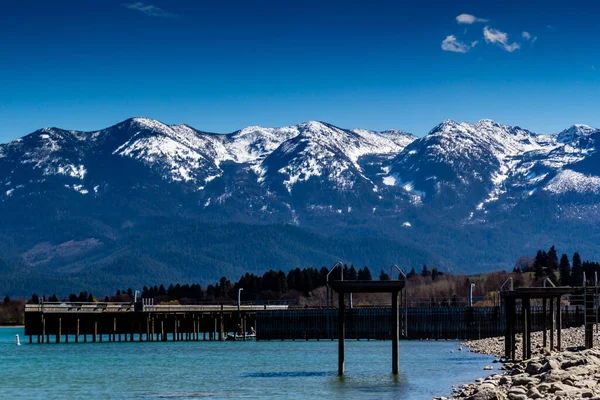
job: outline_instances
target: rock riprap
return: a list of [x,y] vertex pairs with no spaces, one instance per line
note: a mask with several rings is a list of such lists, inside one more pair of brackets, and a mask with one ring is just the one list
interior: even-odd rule
[[507,371],[503,374],[493,374],[484,379],[478,379],[475,383],[471,383],[454,388],[453,399],[480,400],[517,400],[540,399],[565,400],[586,399],[593,399],[600,400],[600,349],[589,349],[587,350],[558,352],[550,355],[539,356],[528,360],[512,363],[508,362],[503,365]]

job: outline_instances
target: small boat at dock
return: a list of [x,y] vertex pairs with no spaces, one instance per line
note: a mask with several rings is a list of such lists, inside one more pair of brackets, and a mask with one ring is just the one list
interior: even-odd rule
[[[235,335],[231,334],[228,333],[225,339],[225,340],[230,341],[244,341],[244,335],[238,335],[240,334]],[[254,333],[250,334],[246,334],[245,336],[245,340],[248,341],[255,341],[256,339],[256,335],[257,334]]]

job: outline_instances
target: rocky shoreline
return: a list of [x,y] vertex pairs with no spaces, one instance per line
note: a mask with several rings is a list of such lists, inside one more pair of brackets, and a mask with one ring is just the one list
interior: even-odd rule
[[[552,352],[542,347],[542,332],[532,333],[532,345],[533,357],[529,360],[497,364],[505,373],[496,373],[471,383],[454,388],[452,399],[481,400],[517,400],[540,399],[565,400],[586,399],[600,400],[600,341],[595,337],[595,349],[580,349],[583,343],[584,331],[582,327],[562,330],[562,348],[567,350],[560,352]],[[490,338],[463,343],[472,351],[479,353],[500,356],[504,354],[504,338]],[[517,337],[517,354],[520,354],[522,342],[520,337]],[[437,397],[438,400],[448,399],[444,397]]]

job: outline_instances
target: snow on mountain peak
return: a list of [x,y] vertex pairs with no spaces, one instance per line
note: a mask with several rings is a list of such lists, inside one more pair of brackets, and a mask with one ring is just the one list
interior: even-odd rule
[[557,136],[558,142],[563,143],[569,143],[574,141],[583,136],[587,136],[598,130],[588,125],[580,124],[575,124],[570,127],[560,132]]

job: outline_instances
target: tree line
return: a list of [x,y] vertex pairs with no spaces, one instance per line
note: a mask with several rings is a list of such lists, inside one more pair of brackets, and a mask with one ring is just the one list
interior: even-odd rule
[[600,275],[600,263],[596,262],[588,261],[583,262],[579,253],[575,252],[570,259],[567,254],[562,254],[559,260],[555,246],[552,246],[547,252],[539,249],[534,259],[530,259],[523,257],[517,261],[513,271],[517,273],[533,273],[538,282],[548,277],[553,283],[565,286],[582,286],[585,278],[587,284],[595,284],[595,280],[596,274]]
[[[329,269],[325,267],[319,268],[298,268],[285,272],[281,270],[270,270],[262,274],[245,273],[235,282],[224,276],[218,281],[205,287],[195,283],[144,286],[140,293],[141,297],[154,299],[155,303],[176,301],[181,304],[203,302],[237,301],[238,290],[242,289],[240,296],[242,301],[290,300],[308,296],[316,289],[326,285]],[[600,262],[582,261],[580,254],[575,252],[570,259],[565,253],[559,259],[557,249],[553,246],[547,251],[540,249],[534,258],[522,257],[517,261],[512,271],[517,286],[528,285],[540,285],[543,279],[548,278],[558,285],[569,286],[581,286],[585,275],[589,285],[594,283],[596,273],[600,276]],[[491,273],[467,276],[444,273],[434,266],[424,265],[419,272],[413,267],[406,275],[409,283],[407,289],[411,295],[422,297],[439,297],[464,296],[471,282],[477,282],[476,291],[483,295],[496,291],[508,273]],[[330,280],[340,279],[342,275],[344,280],[374,280],[371,271],[367,266],[357,269],[352,265],[344,265],[342,269],[332,271]],[[42,300],[52,302],[66,301],[75,302],[94,302],[99,300],[86,290],[77,294],[73,293],[62,299],[55,294],[49,297],[33,294],[30,302],[37,303]],[[117,290],[114,295],[102,297],[100,301],[111,302],[132,302],[136,291],[131,288]],[[390,274],[382,268],[377,276],[378,280],[390,280]]]
[[[223,276],[219,281],[204,288],[199,284],[170,284],[167,288],[164,284],[149,286],[144,286],[140,294],[142,298],[151,298],[158,302],[178,301],[183,304],[204,301],[233,301],[237,299],[238,291],[241,287],[241,300],[246,301],[269,300],[277,300],[301,296],[308,296],[310,292],[316,288],[325,286],[329,269],[323,267],[319,269],[315,268],[293,269],[288,272],[270,270],[261,275],[247,273],[241,276],[238,281],[234,282]],[[354,266],[344,265],[341,271],[335,270],[331,273],[330,280],[340,279],[343,273],[343,280],[373,280],[370,269],[366,266],[357,270]],[[73,293],[62,299],[55,294],[41,297],[35,292],[30,300],[31,303],[37,303],[41,301],[54,302],[66,301],[73,302],[88,302],[99,301],[92,294],[85,291],[78,294]],[[113,296],[105,296],[102,301],[122,302],[133,301],[135,292],[132,288],[117,291]],[[380,275],[380,279],[391,279],[383,270]]]

